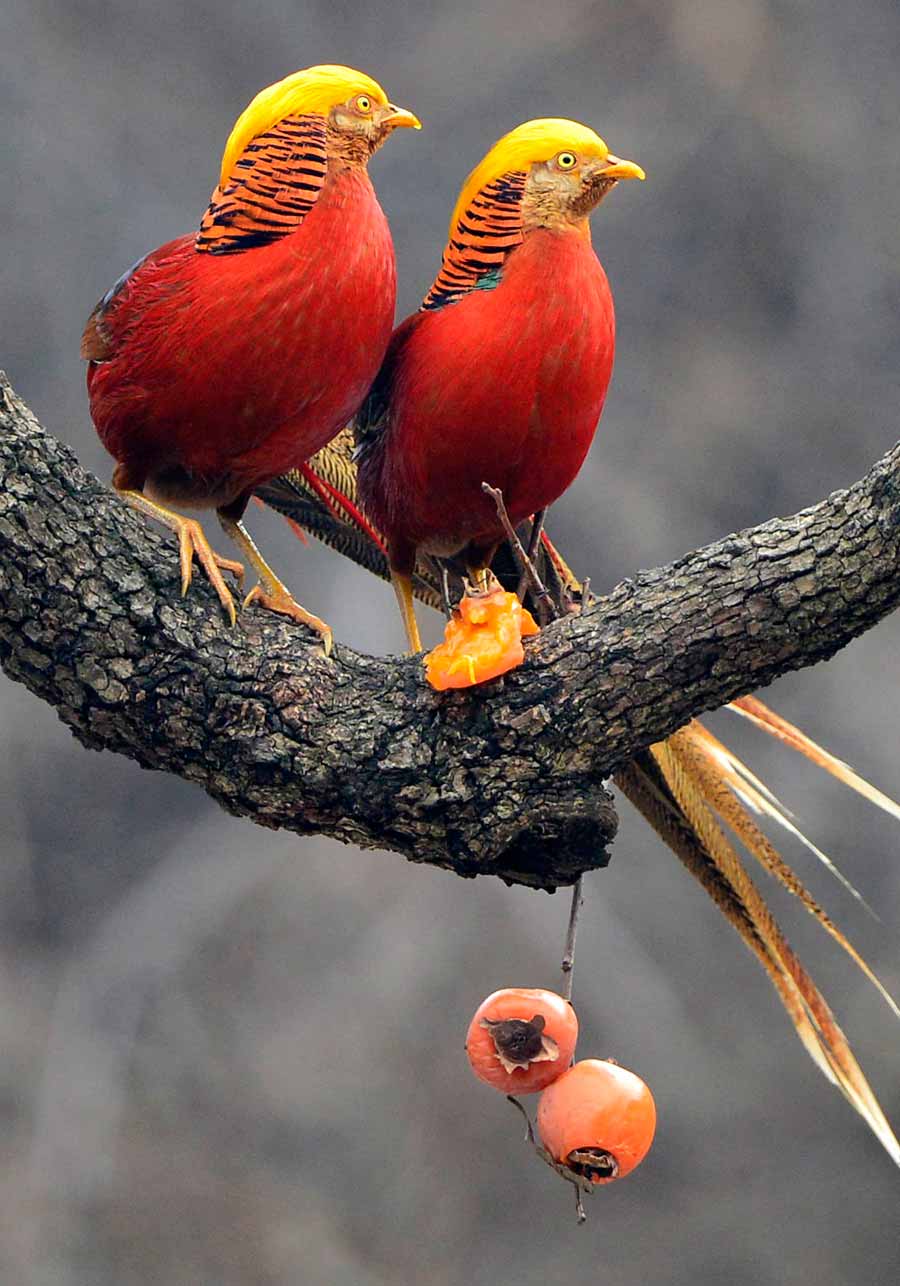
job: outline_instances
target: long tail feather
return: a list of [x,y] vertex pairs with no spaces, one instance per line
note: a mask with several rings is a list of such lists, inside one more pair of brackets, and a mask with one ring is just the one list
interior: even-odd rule
[[[809,1014],[785,970],[760,931],[743,898],[730,879],[722,861],[716,861],[681,808],[669,785],[669,781],[660,761],[666,759],[666,748],[664,744],[637,757],[615,776],[615,783],[710,896],[767,972],[793,1023],[802,1042],[827,1079],[837,1085],[837,1078],[817,1039]],[[677,764],[673,761],[669,766],[670,776],[676,776]]]
[[[652,748],[649,757],[637,760],[616,776],[616,782],[708,892],[765,968],[804,1046],[825,1076],[837,1085],[857,1112],[864,1118],[895,1163],[900,1167],[900,1146],[827,1003],[798,960],[704,799],[695,780],[690,742],[679,733]],[[654,783],[653,767],[659,772]]]
[[764,868],[796,897],[850,957],[877,989],[896,1016],[900,1019],[900,1008],[866,962],[811,894],[754,821],[734,793],[735,789],[723,764],[723,757],[729,753],[717,739],[695,720],[675,734],[681,759],[703,801],[713,809]]
[[811,760],[872,803],[879,807],[896,819],[900,821],[900,804],[895,801],[856,773],[854,769],[834,756],[785,719],[778,715],[757,698],[753,696],[746,696],[731,703],[727,708],[743,716],[774,737]]
[[336,486],[321,476],[307,464],[303,464],[298,471],[337,519],[359,527],[372,541],[382,553],[387,553],[383,539],[362,513],[358,506],[351,500]]
[[864,908],[875,920],[880,918],[862,895],[829,856],[814,844],[795,823],[791,813],[758,777],[726,747],[704,728],[703,732],[708,742],[709,753],[716,761],[723,779],[734,793],[755,813],[771,818],[803,844]]

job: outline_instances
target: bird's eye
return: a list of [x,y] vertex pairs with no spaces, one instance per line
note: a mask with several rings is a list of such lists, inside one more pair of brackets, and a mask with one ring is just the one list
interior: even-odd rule
[[356,109],[363,114],[368,114],[372,108],[372,103],[370,98],[366,95],[358,95],[355,101]]
[[558,168],[562,170],[569,170],[575,167],[577,163],[577,158],[572,152],[564,151],[559,154],[556,160]]

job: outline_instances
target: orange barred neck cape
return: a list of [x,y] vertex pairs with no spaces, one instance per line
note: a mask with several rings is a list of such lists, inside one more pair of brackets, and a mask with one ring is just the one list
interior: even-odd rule
[[196,247],[199,252],[227,253],[269,243],[297,229],[316,202],[325,182],[327,167],[325,119],[317,114],[287,117],[255,138],[234,166],[226,181],[215,189],[196,238]]

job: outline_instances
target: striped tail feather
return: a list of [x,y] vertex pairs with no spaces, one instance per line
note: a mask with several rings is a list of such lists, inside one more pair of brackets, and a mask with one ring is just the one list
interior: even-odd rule
[[[724,829],[724,825],[756,860],[797,898],[864,973],[899,1018],[900,1009],[872,970],[811,894],[754,820],[754,814],[770,818],[798,839],[865,905],[859,893],[829,858],[805,836],[773,792],[696,719],[684,728],[640,754],[613,776],[616,785],[707,892],[765,969],[805,1048],[825,1076],[837,1086],[870,1127],[896,1164],[900,1165],[900,1146],[827,1003],[793,952]],[[352,434],[347,429],[306,464],[259,489],[257,495],[294,523],[385,580],[390,578],[381,540],[358,510]],[[727,707],[815,763],[899,820],[900,806],[753,696],[736,700]],[[537,569],[558,602],[579,603],[583,589],[560,553],[543,533]],[[442,609],[441,570],[432,560],[420,560],[414,578],[414,593],[423,604]],[[499,574],[515,590],[519,572],[509,557]],[[460,577],[450,574],[451,595],[463,591]]]
[[764,703],[754,696],[747,696],[736,700],[726,707],[748,719],[761,729],[803,755],[896,819],[900,821],[900,805],[864,779],[849,766],[813,741],[800,730],[767,707]]
[[768,872],[795,896],[850,957],[877,989],[896,1016],[900,1019],[900,1008],[864,960],[809,892],[803,883],[761,830],[742,803],[744,789],[741,777],[734,785],[727,767],[723,768],[723,753],[730,753],[698,721],[694,720],[669,738],[673,746],[677,746],[683,770],[690,773],[696,792]]
[[826,1077],[837,1086],[872,1130],[894,1162],[900,1167],[900,1146],[824,997],[798,960],[698,788],[692,769],[693,754],[679,732],[636,757],[614,777],[616,784],[711,897],[765,969],[808,1053]]

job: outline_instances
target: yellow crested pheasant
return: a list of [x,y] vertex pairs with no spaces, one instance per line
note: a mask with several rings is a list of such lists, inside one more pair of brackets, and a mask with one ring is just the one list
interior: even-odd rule
[[179,507],[211,508],[257,572],[259,583],[246,598],[317,630],[329,652],[332,631],[297,602],[258,551],[242,520],[254,487],[298,464],[324,445],[353,416],[379,368],[393,325],[397,276],[391,234],[367,172],[369,158],[397,128],[420,128],[414,113],[390,103],[381,85],[357,69],[331,64],[305,68],[260,91],[240,116],[226,143],[217,185],[198,230],[155,249],[115,282],[90,315],[82,338],[92,419],[105,446],[117,462],[112,483],[127,504],[178,534],[182,595],[190,585],[194,559],[202,566],[233,625],[237,611],[222,570],[243,579],[243,565],[214,552],[198,522],[179,513]]
[[[586,217],[620,178],[643,177],[639,167],[610,156],[603,141],[582,126],[558,121],[532,122],[502,139],[469,177],[457,205],[440,271],[420,310],[396,329],[377,380],[362,410],[362,463],[349,426],[303,466],[257,488],[256,494],[293,523],[395,585],[410,646],[419,649],[413,598],[438,609],[449,604],[447,555],[458,556],[448,570],[459,586],[458,563],[476,584],[491,569],[518,578],[495,510],[479,485],[486,479],[502,489],[514,525],[551,503],[573,480],[593,435],[612,367],[612,296],[590,246]],[[826,1077],[841,1090],[899,1166],[900,1146],[827,1003],[791,948],[747,870],[738,844],[796,897],[875,985],[898,1018],[900,1010],[870,968],[781,856],[756,819],[771,819],[809,847],[858,897],[827,857],[801,833],[782,804],[745,765],[696,720],[631,760],[613,780],[714,901],[764,968],[806,1049]],[[503,342],[485,352],[485,329],[496,322],[503,334],[529,334],[532,347],[548,342],[545,331],[571,308],[571,275],[552,270],[553,256],[578,265],[576,276],[593,294],[594,337],[582,333],[576,357],[592,373],[590,413],[580,418],[556,472],[540,465],[534,477],[526,446],[533,441],[534,415],[521,424],[495,401],[515,381],[537,381],[544,435],[565,434],[567,421],[546,408],[556,394],[552,376],[567,369],[565,344],[543,364],[518,346],[518,371],[502,371]],[[900,806],[755,698],[746,696],[728,707],[900,820]],[[553,598],[570,605],[580,602],[583,590],[534,517],[529,549]],[[484,331],[473,348],[466,337],[466,317]],[[581,382],[562,380],[567,409]],[[539,294],[540,317],[527,312]],[[468,355],[455,365],[454,351]],[[539,384],[547,370],[552,385]],[[503,420],[503,434],[490,433]]]

